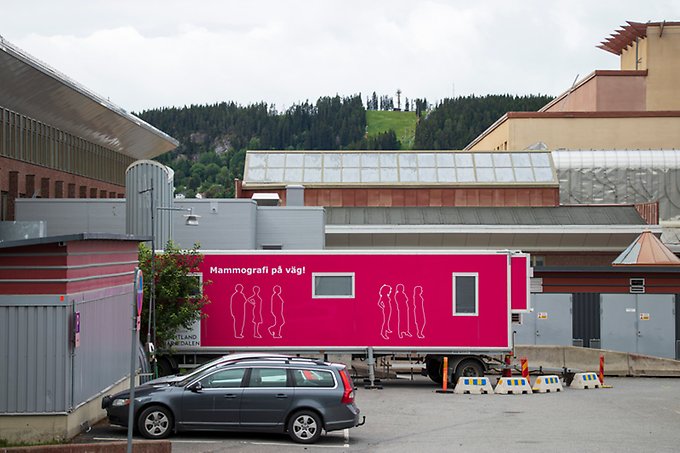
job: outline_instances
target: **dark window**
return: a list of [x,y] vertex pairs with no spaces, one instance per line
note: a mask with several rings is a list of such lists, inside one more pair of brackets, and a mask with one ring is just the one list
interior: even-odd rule
[[244,368],[239,368],[235,369],[230,369],[219,371],[201,379],[200,382],[203,388],[231,388],[240,387],[245,370]]
[[285,368],[253,368],[250,376],[249,387],[287,387],[287,372]]
[[354,298],[354,273],[340,274],[321,274],[315,273],[313,276],[313,298]]
[[322,387],[331,388],[335,386],[335,382],[332,373],[328,371],[295,369],[293,372],[295,382],[295,386],[300,387]]
[[453,294],[454,298],[453,303],[453,315],[477,315],[478,306],[477,285],[477,275],[463,274],[453,274]]

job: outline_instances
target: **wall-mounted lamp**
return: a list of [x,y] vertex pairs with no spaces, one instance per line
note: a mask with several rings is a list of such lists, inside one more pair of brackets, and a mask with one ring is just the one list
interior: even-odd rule
[[189,212],[189,214],[184,215],[185,219],[185,225],[190,226],[199,226],[199,219],[201,216],[193,213],[193,208],[189,208],[167,207],[157,207],[156,209],[160,210],[177,211],[182,211]]

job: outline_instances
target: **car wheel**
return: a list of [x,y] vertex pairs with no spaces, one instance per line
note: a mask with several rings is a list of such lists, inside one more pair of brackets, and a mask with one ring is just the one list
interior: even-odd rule
[[478,361],[474,360],[464,360],[457,366],[455,374],[455,378],[454,382],[457,383],[460,377],[480,377],[484,376],[484,368]]
[[307,444],[316,442],[321,435],[322,425],[320,417],[314,412],[306,410],[302,410],[294,414],[289,421],[288,432],[293,441]]
[[142,411],[138,419],[138,429],[142,436],[151,439],[162,439],[167,437],[171,434],[173,422],[173,418],[171,413],[167,408],[160,406],[151,406]]

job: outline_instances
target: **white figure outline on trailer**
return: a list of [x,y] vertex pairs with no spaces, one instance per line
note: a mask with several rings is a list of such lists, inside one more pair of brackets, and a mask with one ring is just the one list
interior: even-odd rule
[[397,284],[394,298],[396,303],[397,313],[397,328],[398,336],[400,339],[404,337],[413,337],[410,331],[409,312],[409,303],[408,296],[404,293],[404,284]]
[[245,295],[243,292],[243,285],[239,283],[235,285],[234,290],[230,298],[230,313],[233,320],[234,332],[234,337],[239,339],[243,338],[243,333],[245,325],[245,315],[247,300]]
[[252,288],[253,293],[247,301],[251,305],[252,317],[252,322],[254,326],[254,338],[262,338],[259,331],[259,328],[262,323],[262,299],[260,296],[260,287],[256,285]]
[[422,286],[419,285],[414,287],[413,296],[413,317],[417,336],[421,339],[425,338],[424,331],[426,320],[424,305],[423,290]]
[[389,327],[392,310],[392,303],[390,295],[392,291],[392,287],[388,285],[383,284],[379,290],[379,297],[378,306],[381,308],[382,316],[381,335],[383,339],[389,339],[388,333],[392,332]]
[[280,294],[282,290],[280,285],[274,285],[271,300],[271,313],[274,319],[274,322],[268,329],[273,338],[278,339],[282,338],[281,331],[285,323],[284,310],[284,301]]

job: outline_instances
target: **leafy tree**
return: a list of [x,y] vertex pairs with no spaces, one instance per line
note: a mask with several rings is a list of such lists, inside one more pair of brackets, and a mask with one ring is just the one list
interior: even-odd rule
[[[198,252],[199,246],[195,245],[191,250],[181,250],[170,240],[165,248],[164,253],[155,255],[155,273],[153,277],[155,282],[155,332],[152,326],[152,337],[155,333],[155,345],[158,350],[167,349],[169,340],[174,339],[180,328],[189,329],[192,324],[203,316],[201,309],[210,302],[204,293],[198,279],[190,273],[197,271],[204,257]],[[144,244],[139,245],[139,264],[144,276],[144,301],[141,324],[141,335],[143,340],[147,338],[149,315],[149,303],[152,279],[151,264],[152,251]],[[203,281],[201,285],[206,286],[211,282]]]

